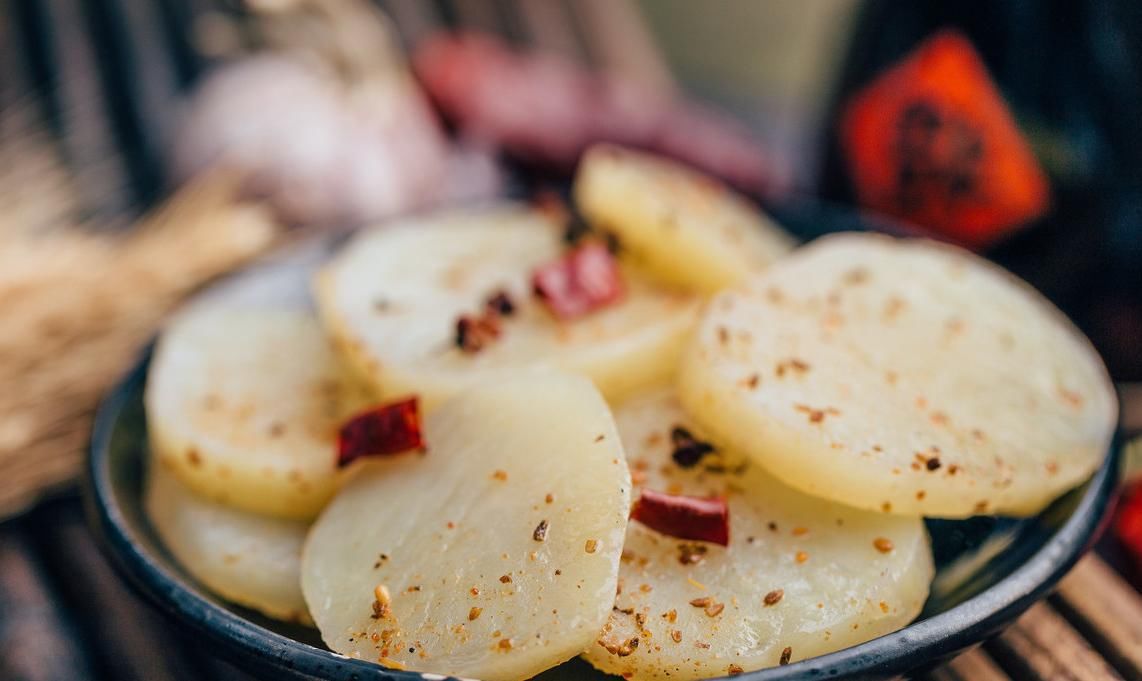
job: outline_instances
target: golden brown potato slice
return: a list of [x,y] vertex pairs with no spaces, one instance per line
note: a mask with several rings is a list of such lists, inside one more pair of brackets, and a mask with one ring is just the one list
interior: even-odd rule
[[670,390],[651,393],[619,406],[615,415],[635,484],[635,497],[641,489],[695,496],[725,496],[729,508],[730,546],[674,539],[634,521],[629,524],[620,571],[620,591],[606,629],[583,656],[598,669],[632,679],[698,679],[778,665],[789,648],[788,660],[799,660],[847,647],[903,627],[919,613],[927,595],[934,568],[923,521],[857,510],[804,495],[764,473],[756,464],[742,467],[743,458],[717,452],[705,455],[693,467],[683,468],[673,461],[672,431],[678,427],[697,433]]
[[577,205],[591,224],[617,236],[625,254],[660,280],[700,293],[709,294],[738,284],[791,251],[795,240],[759,210],[716,180],[668,159],[609,145],[599,145],[587,151],[577,173],[574,190]]
[[[635,277],[626,277],[626,296],[621,302],[570,322],[557,321],[531,293],[532,270],[559,257],[564,250],[557,228],[533,212],[515,206],[498,206],[477,211],[451,212],[419,218],[361,234],[318,276],[316,291],[321,315],[343,355],[387,397],[416,392],[428,408],[466,388],[492,379],[500,371],[518,369],[557,369],[589,376],[607,397],[616,397],[673,373],[686,331],[693,326],[694,299],[658,290]],[[507,293],[516,311],[502,322],[502,335],[478,352],[466,353],[456,346],[457,322],[462,315],[478,315],[490,297],[501,291]]]
[[315,516],[333,494],[338,484],[336,437],[339,426],[350,414],[370,403],[368,391],[354,384],[340,367],[317,320],[306,310],[206,301],[191,307],[165,327],[149,371],[145,400],[150,441],[154,453],[186,485],[203,496],[245,511],[304,520]]
[[325,643],[337,652],[391,666],[498,681],[524,680],[579,653],[593,641],[611,611],[630,498],[630,478],[610,410],[587,378],[548,374],[500,379],[465,392],[429,415],[425,424],[428,454],[369,464],[359,470],[314,524],[303,554],[302,589]]
[[1091,474],[1106,453],[1116,418],[1116,398],[1102,362],[1087,340],[1052,306],[1025,283],[966,251],[928,241],[850,234],[824,238],[779,263],[738,291],[727,292],[713,299],[680,369],[680,400],[719,442],[750,455],[780,480],[811,494],[861,508],[911,515],[962,517],[977,514],[1032,514]]
[[152,461],[148,471],[144,502],[148,517],[164,544],[186,571],[212,591],[227,600],[259,611],[273,618],[306,624],[312,624],[301,593],[300,580],[301,549],[309,526],[306,522],[262,516],[228,507],[195,494],[187,488],[160,462]]

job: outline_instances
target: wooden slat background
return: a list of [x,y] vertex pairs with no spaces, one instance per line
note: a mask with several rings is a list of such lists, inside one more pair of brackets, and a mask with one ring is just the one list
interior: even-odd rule
[[[143,221],[143,230],[120,236],[167,188],[160,159],[176,96],[215,55],[208,29],[238,17],[230,0],[0,0],[0,225],[0,420],[0,516],[10,518],[0,523],[0,681],[191,681],[202,679],[241,681],[251,678],[203,650],[136,597],[113,572],[88,534],[71,484],[81,460],[92,406],[162,316],[185,292],[274,243],[272,222],[255,208],[239,205],[227,191],[226,178],[214,178],[180,193],[164,211]],[[1047,602],[1037,605],[1003,634],[925,676],[932,681],[1069,680],[1121,679],[1142,681],[1142,599],[1111,564],[1122,567],[1112,552],[1085,559]],[[677,87],[633,1],[624,0],[382,0],[407,45],[447,21],[474,25],[593,64],[611,67],[666,91]],[[1142,388],[1126,388],[1126,427],[1142,430]],[[29,317],[19,304],[41,300]],[[62,296],[69,306],[50,309]]]

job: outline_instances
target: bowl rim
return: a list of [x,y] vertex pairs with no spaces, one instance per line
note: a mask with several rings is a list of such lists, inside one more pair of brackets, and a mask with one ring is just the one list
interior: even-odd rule
[[[84,502],[91,527],[116,568],[157,607],[194,632],[219,645],[224,654],[239,661],[253,659],[303,678],[341,672],[348,678],[391,681],[440,680],[456,678],[436,674],[394,670],[318,648],[267,629],[201,596],[179,575],[173,573],[140,544],[113,489],[110,461],[110,441],[129,399],[143,389],[153,348],[152,340],[130,370],[100,402],[95,415],[84,481]],[[735,676],[739,681],[777,681],[781,679],[875,675],[888,677],[902,674],[982,642],[1046,595],[1094,543],[1106,523],[1117,481],[1122,437],[1117,431],[1108,452],[1067,521],[1047,539],[1046,543],[1013,572],[985,590],[950,609],[886,635],[829,654]]]

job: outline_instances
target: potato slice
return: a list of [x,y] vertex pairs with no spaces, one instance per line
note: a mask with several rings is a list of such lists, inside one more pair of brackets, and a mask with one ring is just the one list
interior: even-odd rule
[[573,188],[578,207],[591,224],[616,235],[629,256],[660,280],[708,295],[740,283],[748,276],[763,269],[792,250],[795,241],[769,218],[716,180],[667,159],[608,145],[600,145],[588,150],[581,163]]
[[[453,212],[418,218],[360,235],[319,275],[316,290],[321,315],[343,354],[388,397],[416,392],[429,407],[469,386],[492,380],[495,373],[507,369],[558,369],[588,375],[608,397],[616,397],[673,373],[686,332],[693,326],[694,299],[658,290],[635,277],[627,277],[625,300],[572,322],[559,322],[531,295],[530,274],[535,267],[558,258],[564,249],[557,228],[533,212],[518,207],[502,206],[477,211]],[[514,315],[503,320],[501,337],[477,353],[465,353],[455,346],[457,318],[480,313],[490,295],[506,290],[516,307]]]
[[313,526],[303,554],[302,589],[324,640],[336,652],[385,664],[494,681],[526,679],[581,652],[595,638],[611,610],[630,498],[630,478],[608,405],[584,377],[551,374],[508,378],[468,391],[429,415],[426,424],[428,455],[366,465],[353,477]]
[[371,401],[368,391],[354,384],[340,367],[320,326],[311,314],[301,309],[247,306],[238,307],[201,303],[190,308],[167,326],[152,361],[145,398],[152,451],[189,487],[203,496],[247,511],[303,520],[315,517],[337,488],[336,431],[346,417]]
[[729,508],[730,546],[677,540],[632,521],[628,528],[620,572],[620,589],[607,628],[583,656],[599,670],[633,679],[698,679],[778,665],[787,646],[794,661],[848,647],[903,627],[921,611],[934,571],[927,533],[921,520],[860,511],[810,497],[783,485],[754,465],[742,465],[743,457],[714,452],[687,470],[672,462],[671,432],[677,425],[698,434],[671,391],[654,391],[621,405],[614,413],[638,494],[640,488],[694,496],[726,496]]
[[861,508],[916,515],[958,517],[987,513],[1030,515],[1090,475],[1105,454],[1114,426],[1117,402],[1104,366],[1090,344],[1054,307],[1024,283],[966,251],[922,240],[900,240],[868,234],[825,237],[772,268],[741,291],[724,293],[712,301],[680,370],[680,397],[687,408],[720,442],[749,454],[783,481],[808,493]]
[[225,599],[277,619],[312,625],[300,588],[301,549],[308,529],[307,522],[267,517],[233,509],[196,495],[188,489],[160,462],[153,461],[148,471],[144,505],[152,525],[166,547],[185,570],[210,590]]

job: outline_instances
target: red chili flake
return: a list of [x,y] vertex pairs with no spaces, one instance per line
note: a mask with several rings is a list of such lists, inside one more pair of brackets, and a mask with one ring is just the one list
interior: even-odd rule
[[685,427],[675,426],[671,432],[671,439],[674,449],[671,456],[675,463],[683,468],[690,468],[698,464],[705,455],[714,452],[714,447],[708,443],[696,439]]
[[405,399],[356,414],[341,426],[338,436],[338,447],[337,466],[343,467],[360,457],[393,455],[424,447],[421,430],[417,397]]
[[498,316],[486,314],[478,317],[463,315],[458,318],[456,323],[455,344],[463,352],[471,354],[478,352],[499,337],[501,332]]
[[501,289],[492,294],[485,302],[485,310],[492,315],[507,317],[513,315],[516,309],[514,302],[507,291]]
[[1139,567],[1142,568],[1142,482],[1138,482],[1122,496],[1123,501],[1117,515],[1115,523],[1115,533]]
[[557,318],[568,321],[619,301],[624,296],[624,287],[616,260],[603,244],[591,241],[566,254],[560,259],[537,268],[533,274],[532,283],[534,292]]
[[632,510],[631,518],[658,532],[681,539],[710,542],[725,546],[729,545],[729,527],[728,508],[724,498],[704,498],[667,494],[644,489]]

